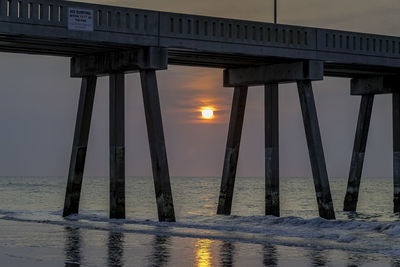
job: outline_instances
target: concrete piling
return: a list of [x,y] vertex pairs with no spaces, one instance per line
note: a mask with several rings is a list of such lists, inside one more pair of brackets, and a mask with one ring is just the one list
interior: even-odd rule
[[84,170],[88,140],[93,107],[97,76],[88,76],[82,78],[81,90],[79,100],[77,116],[70,164],[67,185],[64,205],[63,214],[64,217],[69,215],[78,213],[82,182]]
[[352,155],[349,175],[347,189],[344,202],[344,211],[356,211],[356,209],[361,178],[365,152],[372,110],[374,98],[373,94],[362,95],[359,113],[355,138]]
[[393,184],[394,193],[393,200],[394,205],[393,210],[395,212],[400,212],[400,93],[395,91],[392,95],[393,111]]
[[219,214],[230,215],[231,211],[234,187],[240,144],[243,123],[246,103],[248,87],[244,86],[236,86],[234,90],[230,120],[226,148],[221,184],[217,212]]
[[264,102],[265,120],[265,215],[269,215],[280,216],[279,187],[279,116],[278,101],[279,103],[278,94],[278,84],[265,84],[265,104]]
[[109,107],[110,127],[109,131],[110,153],[110,218],[120,219],[125,218],[125,120],[124,116],[125,110],[125,101],[124,94],[125,96],[124,73],[111,73],[110,78],[109,99],[110,103]]
[[344,206],[344,211],[355,211],[356,209],[358,195],[366,143],[374,96],[377,94],[392,94],[393,144],[393,212],[400,212],[400,94],[398,88],[400,81],[400,77],[398,75],[380,75],[376,76],[372,75],[363,77],[353,78],[351,81],[351,95],[361,95],[362,97],[358,122],[350,172],[346,196]]
[[335,216],[328,178],[323,150],[320,133],[317,115],[312,88],[311,81],[304,80],[306,81],[297,81],[298,90],[304,125],[312,170],[318,207],[320,217],[327,219],[335,219]]
[[159,221],[175,221],[175,217],[172,196],[168,166],[157,84],[155,70],[167,69],[167,49],[159,47],[142,47],[81,56],[71,57],[71,77],[82,77],[82,86],[75,132],[74,142],[64,208],[64,217],[74,213],[78,213],[80,193],[92,110],[97,75],[110,75],[109,109],[110,121],[109,137],[110,157],[110,218],[120,219],[125,218],[125,105],[125,72],[140,71],[146,119],[150,148]]
[[171,189],[169,172],[167,158],[162,121],[159,98],[156,75],[154,70],[141,70],[140,72],[146,121],[152,165],[156,198],[159,221],[166,221],[175,222],[175,216]]
[[[324,73],[324,65],[322,61],[304,61],[225,69],[223,78],[225,87],[235,87],[234,99],[232,109],[224,165],[217,214],[230,214],[231,210],[233,192],[243,119],[244,105],[238,99],[238,88],[245,87],[247,92],[247,86],[265,85],[265,189],[265,215],[271,215],[280,216],[279,197],[279,132],[278,87],[279,83],[297,82],[300,101],[312,168],[319,212],[320,216],[327,219],[335,219],[335,215],[331,195],[323,150],[312,88],[311,81],[322,80]],[[242,111],[238,112],[240,105],[243,105]]]

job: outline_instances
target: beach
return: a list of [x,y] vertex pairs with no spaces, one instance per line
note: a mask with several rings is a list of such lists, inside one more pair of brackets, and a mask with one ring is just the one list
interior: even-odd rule
[[329,221],[319,218],[311,178],[283,178],[281,186],[281,201],[282,217],[263,216],[263,178],[252,177],[238,178],[234,198],[232,216],[215,215],[218,193],[219,177],[171,177],[177,218],[176,223],[158,222],[151,177],[127,177],[127,218],[123,220],[108,220],[108,179],[104,177],[84,177],[80,214],[61,218],[66,177],[1,177],[0,182],[0,260],[1,266],[295,266],[400,266],[400,225],[398,216],[392,214],[390,187],[391,178],[366,178],[360,191],[359,213],[340,212],[346,178],[331,178],[332,193],[338,219]]

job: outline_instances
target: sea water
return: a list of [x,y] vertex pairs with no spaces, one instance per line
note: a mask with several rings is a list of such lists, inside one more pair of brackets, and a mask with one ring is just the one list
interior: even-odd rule
[[220,179],[215,177],[172,177],[171,180],[177,223],[158,223],[152,177],[126,177],[126,220],[108,220],[108,195],[109,183],[107,177],[84,177],[79,215],[61,218],[67,177],[0,177],[0,266],[249,266],[400,266],[400,214],[392,214],[392,178],[362,178],[357,214],[342,211],[347,181],[343,178],[331,178],[330,182],[337,220],[330,221],[319,218],[312,178],[281,178],[280,195],[281,217],[264,216],[264,179],[260,177],[237,177],[231,216],[216,215]]

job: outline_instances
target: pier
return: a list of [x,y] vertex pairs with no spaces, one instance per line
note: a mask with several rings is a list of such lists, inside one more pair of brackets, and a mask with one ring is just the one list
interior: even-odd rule
[[225,87],[233,88],[234,92],[217,213],[230,215],[233,195],[247,93],[251,86],[265,86],[265,214],[280,216],[279,191],[279,126],[278,111],[279,83],[297,83],[319,213],[324,219],[335,219],[334,211],[313,93],[312,82],[322,80],[325,76],[351,78],[351,94],[362,96],[344,209],[348,211],[356,211],[357,201],[370,119],[375,94],[393,94],[393,110],[394,212],[400,211],[400,94],[398,90],[400,67],[400,38],[396,37],[316,28],[192,15],[55,0],[0,0],[0,52],[20,53],[71,57],[70,77],[82,79],[66,192],[63,216],[78,213],[97,76],[110,76],[110,111],[110,218],[125,218],[125,119],[124,108],[125,74],[135,72],[140,74],[159,221],[175,221],[175,217],[156,76],[157,71],[167,69],[168,65],[199,66],[225,69],[221,79]]

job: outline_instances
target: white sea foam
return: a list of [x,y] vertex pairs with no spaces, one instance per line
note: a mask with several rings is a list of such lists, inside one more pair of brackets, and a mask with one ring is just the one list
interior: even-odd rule
[[60,211],[54,212],[32,211],[14,211],[0,210],[0,219],[30,223],[43,223],[64,226],[106,231],[159,235],[165,235],[181,237],[217,239],[239,242],[261,244],[271,244],[291,246],[314,246],[320,248],[337,249],[371,253],[381,253],[392,256],[400,256],[400,222],[373,222],[354,220],[326,220],[321,218],[307,219],[292,216],[278,218],[270,216],[193,216],[179,219],[177,223],[160,222],[149,220],[142,220],[128,219],[120,220],[112,219],[86,211],[79,215],[73,215],[63,219]]
[[[281,217],[265,216],[252,216],[256,214],[261,215],[264,211],[264,179],[248,178],[240,178],[236,187],[232,212],[241,216],[214,216],[218,199],[218,187],[220,180],[216,178],[203,179],[199,178],[172,178],[172,185],[177,223],[157,222],[152,179],[147,177],[127,179],[126,220],[108,220],[107,197],[107,178],[101,179],[85,177],[79,214],[63,218],[61,210],[66,181],[60,179],[44,178],[36,179],[20,178],[0,179],[0,221],[14,229],[18,229],[19,225],[28,224],[24,229],[51,229],[61,235],[67,228],[83,230],[84,236],[99,235],[98,231],[109,232],[102,234],[109,235],[115,232],[125,233],[128,251],[133,239],[153,239],[153,236],[171,236],[173,241],[184,237],[188,243],[192,242],[191,238],[198,239],[211,239],[235,243],[247,254],[255,248],[262,246],[286,246],[283,251],[289,246],[300,255],[304,255],[304,251],[335,250],[341,255],[371,255],[400,257],[400,233],[399,214],[392,214],[392,191],[386,186],[392,184],[392,179],[366,179],[362,187],[370,193],[366,202],[361,191],[358,208],[363,213],[346,213],[336,209],[337,220],[329,221],[319,218],[311,179],[282,179],[281,206]],[[348,179],[334,179],[331,184],[335,207],[342,207],[343,196],[337,192],[343,193]],[[19,235],[18,231],[4,234],[4,243],[6,247],[14,243],[14,237]],[[62,236],[55,236],[54,240],[63,240]],[[36,185],[51,184],[52,188]],[[31,236],[31,240],[36,240],[37,236]],[[337,260],[335,255],[332,260]],[[379,186],[380,190],[374,190]]]

